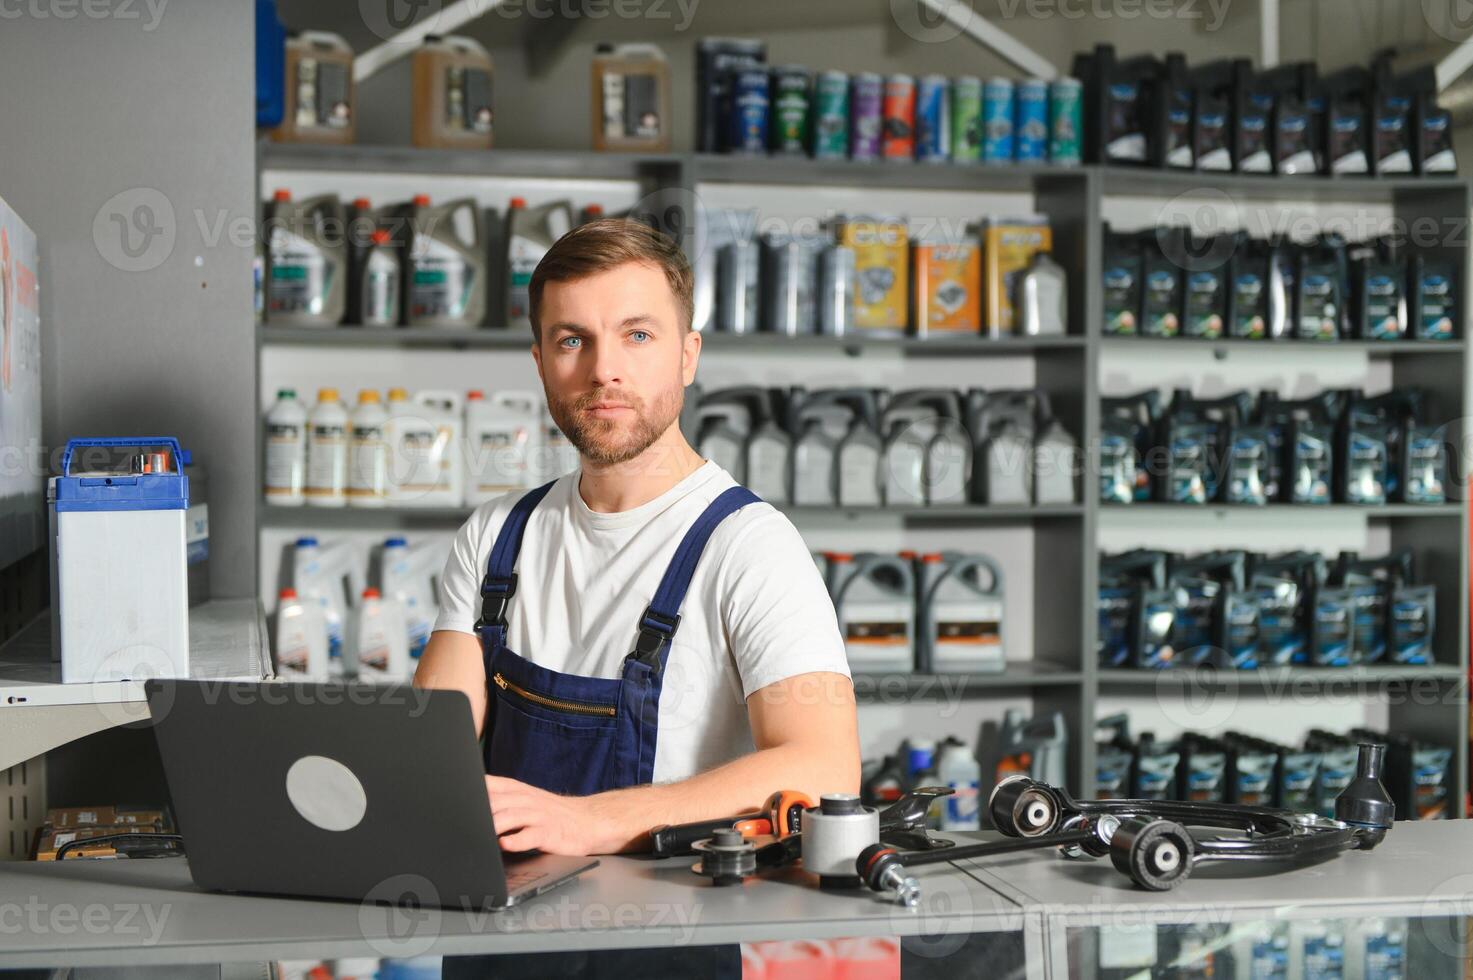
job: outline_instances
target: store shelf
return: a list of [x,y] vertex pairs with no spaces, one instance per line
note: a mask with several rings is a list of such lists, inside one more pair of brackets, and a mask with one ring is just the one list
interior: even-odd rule
[[[61,684],[60,664],[52,660],[51,617],[41,616],[0,647],[0,770],[87,734],[148,719],[141,680]],[[272,674],[263,614],[256,599],[231,599],[206,602],[189,610],[190,677],[217,680],[260,680]]]
[[697,154],[692,158],[691,175],[695,182],[727,182],[752,184],[848,186],[882,189],[925,189],[984,192],[1031,192],[1039,180],[1072,180],[1084,184],[1086,168],[1017,164],[1005,166],[942,163],[930,164],[907,161],[881,161],[819,160],[797,157]]
[[1366,203],[1389,203],[1403,196],[1451,191],[1462,193],[1467,189],[1467,182],[1454,176],[1430,177],[1338,177],[1310,176],[1294,177],[1171,170],[1158,168],[1108,166],[1100,168],[1102,192],[1106,195],[1128,195],[1150,197],[1166,197],[1226,194],[1230,196],[1269,201],[1300,201]]
[[[1081,352],[1087,344],[1081,336],[1051,336],[992,338],[975,335],[897,338],[812,335],[788,335],[772,333],[731,334],[718,331],[703,332],[703,351],[746,353],[841,350],[851,353],[866,351],[897,351],[908,356],[1022,357],[1059,352]],[[475,329],[341,326],[320,328],[262,325],[257,328],[261,345],[341,346],[355,348],[413,347],[455,349],[486,349],[526,351],[533,341],[529,333],[521,328],[479,328]]]
[[1105,669],[1098,671],[1097,678],[1102,687],[1135,690],[1152,690],[1169,686],[1251,689],[1259,687],[1267,691],[1305,684],[1324,686],[1456,681],[1462,679],[1463,671],[1455,665],[1433,664],[1418,666],[1392,665],[1369,665],[1338,668],[1305,666],[1269,667],[1252,670],[1227,670],[1191,668],[1161,670]]
[[1025,692],[1030,688],[1065,687],[1082,684],[1083,675],[1051,664],[1035,661],[1015,661],[1008,663],[1003,671],[986,673],[856,673],[853,677],[856,697],[862,703],[886,703],[892,701],[903,703],[951,702],[962,699]]
[[[1024,523],[1036,520],[1081,518],[1085,509],[1079,504],[1029,506],[946,505],[930,507],[878,507],[778,506],[796,522],[815,519],[861,521],[907,520],[963,524]],[[412,525],[453,527],[468,519],[474,507],[428,507],[330,508],[275,505],[261,502],[258,509],[258,524],[263,527],[375,529]]]
[[1140,353],[1161,351],[1209,350],[1224,355],[1228,353],[1248,353],[1311,352],[1333,354],[1337,352],[1363,352],[1373,356],[1418,356],[1454,353],[1461,354],[1466,350],[1466,342],[1459,339],[1440,341],[1410,340],[1388,341],[1361,340],[1357,339],[1325,342],[1290,339],[1273,341],[1236,338],[1205,339],[1184,337],[1164,338],[1130,336],[1108,336],[1101,339],[1105,352]]
[[324,346],[369,349],[373,348],[416,347],[455,349],[478,348],[528,351],[533,341],[530,332],[522,329],[496,328],[459,329],[455,328],[358,327],[354,326],[326,327],[289,327],[264,324],[257,327],[260,343],[264,346],[277,345]]
[[353,172],[368,174],[403,174],[572,180],[577,179],[633,180],[680,168],[685,158],[676,154],[643,155],[576,151],[430,149],[405,146],[367,145],[334,146],[265,142],[260,143],[259,165],[262,170],[293,171]]
[[1294,521],[1363,516],[1370,520],[1457,518],[1463,513],[1462,503],[1427,505],[1392,503],[1378,506],[1345,504],[1311,505],[1271,504],[1264,506],[1211,504],[1201,505],[1177,503],[1142,502],[1131,504],[1100,504],[1099,511],[1102,518],[1133,514],[1153,520],[1163,517],[1202,516],[1220,520],[1290,519]]

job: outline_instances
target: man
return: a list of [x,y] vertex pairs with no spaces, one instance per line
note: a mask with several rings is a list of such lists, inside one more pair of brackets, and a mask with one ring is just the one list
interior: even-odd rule
[[[484,743],[489,799],[503,848],[580,855],[640,850],[651,827],[726,815],[757,807],[775,789],[857,793],[860,767],[853,692],[834,610],[808,551],[792,523],[693,450],[677,427],[685,389],[695,378],[703,338],[691,329],[693,278],[683,254],[671,240],[634,221],[605,219],[581,226],[558,241],[538,265],[529,286],[534,358],[553,419],[580,453],[580,469],[532,492],[518,491],[480,507],[458,534],[442,579],[442,609],[415,677],[417,686],[459,689],[468,696]],[[679,953],[696,959],[655,961],[664,975],[719,975],[739,969],[734,948]],[[538,959],[542,976],[582,968]]]

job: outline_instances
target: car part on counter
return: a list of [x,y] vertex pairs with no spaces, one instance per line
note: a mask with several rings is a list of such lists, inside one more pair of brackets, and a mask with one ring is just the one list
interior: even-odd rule
[[[996,785],[988,805],[995,827],[1013,839],[955,847],[945,852],[901,852],[883,844],[871,845],[860,854],[855,868],[866,884],[906,905],[916,904],[918,889],[905,886],[899,869],[1036,848],[1061,847],[1070,856],[1110,857],[1114,867],[1144,889],[1166,891],[1188,878],[1196,864],[1208,861],[1260,862],[1301,866],[1326,860],[1348,850],[1374,848],[1391,828],[1396,809],[1380,780],[1386,746],[1372,743],[1359,744],[1355,777],[1336,800],[1334,819],[1268,807],[1215,803],[1132,800],[1076,801],[1066,790],[1017,775]],[[1201,836],[1187,827],[1241,830],[1245,836]]]
[[800,791],[780,790],[773,793],[759,810],[728,817],[653,828],[650,833],[653,857],[667,857],[695,853],[697,843],[713,836],[717,830],[734,829],[744,838],[768,837],[780,839],[799,832],[803,810],[813,806],[813,801]]
[[818,876],[820,887],[829,888],[859,887],[860,881],[854,873],[853,855],[879,840],[879,811],[862,805],[856,794],[826,794],[821,799],[819,807],[803,810],[801,851],[804,869]]
[[695,842],[691,848],[702,857],[691,869],[698,874],[712,879],[713,885],[722,886],[738,884],[755,873],[757,846],[734,828],[722,828],[714,831],[712,838]]

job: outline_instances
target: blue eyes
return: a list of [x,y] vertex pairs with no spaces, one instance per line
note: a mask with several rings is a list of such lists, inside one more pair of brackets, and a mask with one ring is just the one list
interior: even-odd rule
[[[559,342],[559,345],[568,350],[578,349],[575,345],[582,345],[582,338],[574,336],[563,337]],[[641,344],[647,343],[653,338],[649,332],[641,330],[634,330],[630,335],[635,342]]]

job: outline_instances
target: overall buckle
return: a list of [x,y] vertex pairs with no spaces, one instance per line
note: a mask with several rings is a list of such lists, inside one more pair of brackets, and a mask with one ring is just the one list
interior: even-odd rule
[[678,614],[672,617],[665,616],[647,607],[641,616],[639,629],[632,657],[637,660],[653,667],[658,666],[658,655],[664,644],[672,639],[679,625],[681,618]]
[[481,589],[483,600],[480,617],[474,625],[477,630],[489,625],[505,627],[507,624],[505,615],[517,587],[517,575],[514,571],[508,579],[498,580],[485,579]]

